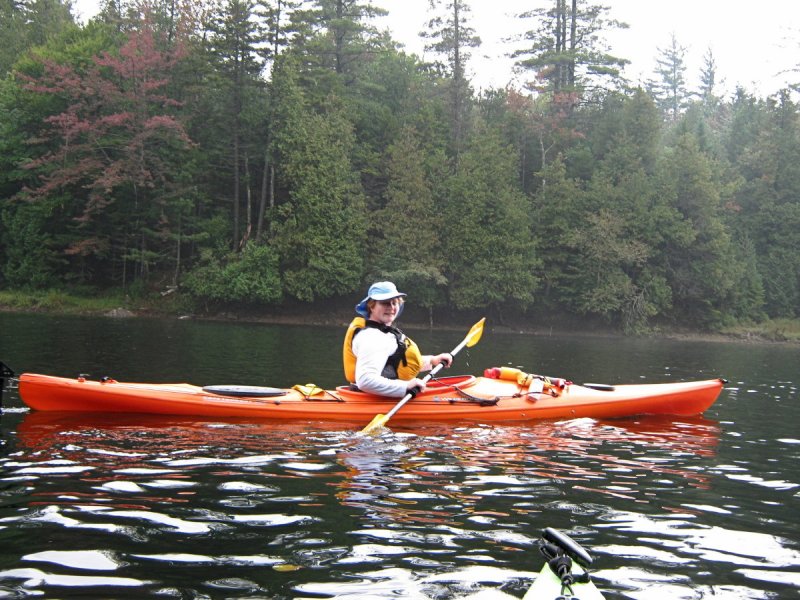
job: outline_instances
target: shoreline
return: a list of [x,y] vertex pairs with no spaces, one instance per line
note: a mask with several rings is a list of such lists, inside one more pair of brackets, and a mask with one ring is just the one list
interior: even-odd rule
[[[141,318],[187,320],[214,322],[248,323],[284,325],[305,325],[346,328],[352,317],[339,311],[323,312],[309,310],[305,314],[292,311],[265,311],[257,315],[249,311],[221,311],[215,314],[195,314],[139,308],[87,309],[88,308],[60,310],[41,306],[21,308],[0,304],[0,312],[10,314],[25,314],[55,316],[75,316],[120,319],[134,319]],[[642,334],[629,334],[610,328],[599,327],[595,324],[590,327],[579,328],[569,327],[530,327],[529,323],[495,324],[487,322],[487,329],[500,334],[534,335],[542,337],[562,337],[581,336],[615,338],[667,339],[687,341],[782,345],[800,346],[800,340],[780,339],[749,331],[733,332],[708,332],[656,329]],[[468,318],[463,316],[453,319],[446,319],[435,322],[433,328],[448,331],[460,330],[469,327]],[[408,314],[401,327],[411,330],[430,329],[430,325]]]

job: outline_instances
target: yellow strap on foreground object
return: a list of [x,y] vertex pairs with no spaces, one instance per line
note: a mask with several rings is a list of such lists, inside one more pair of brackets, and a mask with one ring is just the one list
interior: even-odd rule
[[304,385],[298,384],[291,388],[295,390],[307,397],[318,395],[324,393],[326,391],[312,383],[309,383]]

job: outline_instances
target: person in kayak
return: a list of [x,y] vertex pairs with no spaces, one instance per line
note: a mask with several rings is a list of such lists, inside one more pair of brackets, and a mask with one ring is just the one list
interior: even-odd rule
[[417,345],[393,324],[403,311],[406,294],[398,291],[394,283],[385,281],[375,283],[369,288],[367,296],[354,307],[357,314],[347,329],[343,346],[343,360],[346,379],[361,391],[389,397],[402,397],[416,388],[423,392],[426,384],[417,376],[420,372],[430,370],[441,363],[448,367],[452,364],[453,358],[449,353],[434,355],[422,355]]

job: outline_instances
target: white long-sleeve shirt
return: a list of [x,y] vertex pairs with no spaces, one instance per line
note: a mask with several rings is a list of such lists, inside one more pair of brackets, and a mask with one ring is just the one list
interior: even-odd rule
[[[395,335],[375,328],[367,327],[358,332],[354,337],[352,343],[353,352],[356,357],[355,383],[359,390],[373,394],[391,397],[403,397],[407,392],[405,380],[390,379],[383,376],[382,372],[389,358],[396,352],[398,347]],[[422,356],[423,362],[421,371],[429,371],[432,367],[431,362],[432,356]]]

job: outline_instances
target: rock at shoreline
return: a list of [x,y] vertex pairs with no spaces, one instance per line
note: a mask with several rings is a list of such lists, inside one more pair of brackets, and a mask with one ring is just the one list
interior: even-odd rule
[[134,313],[126,309],[122,308],[117,308],[105,313],[104,316],[116,318],[125,318],[134,317],[135,315]]

